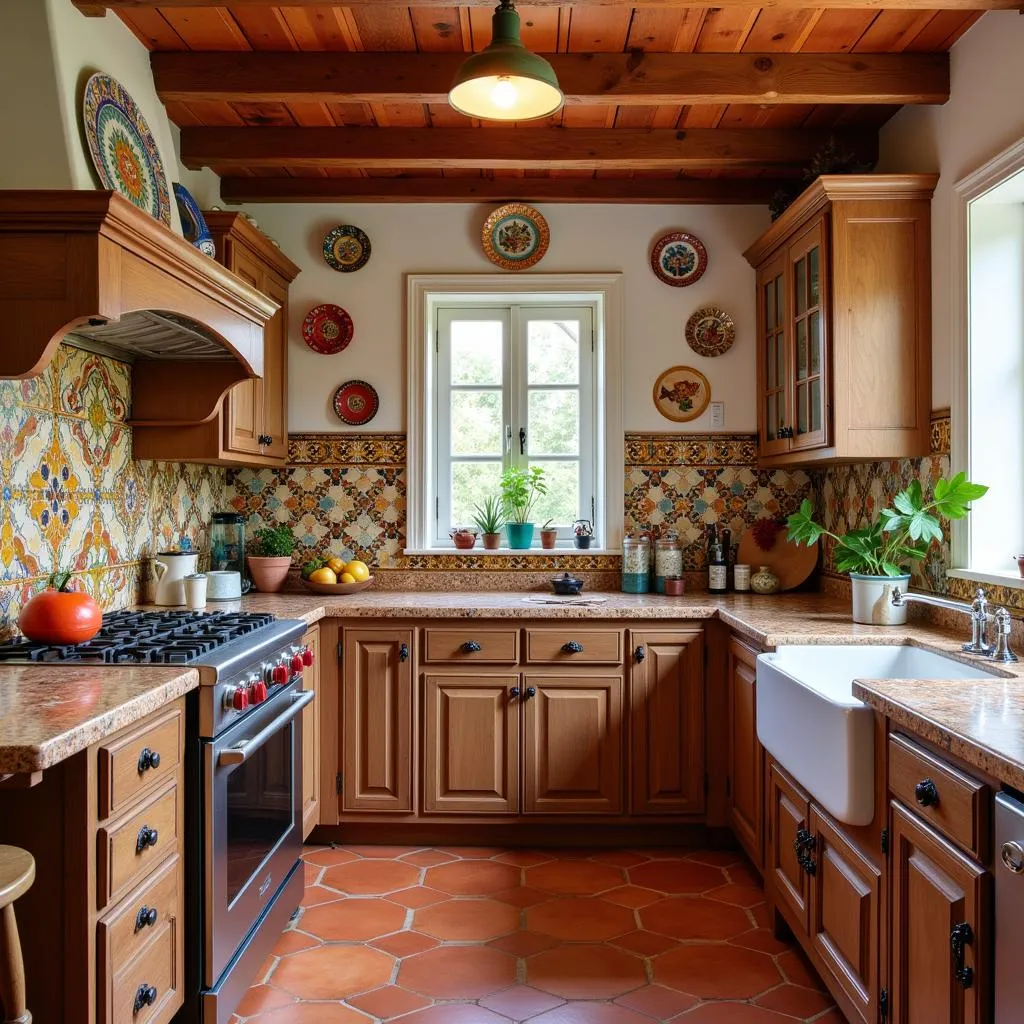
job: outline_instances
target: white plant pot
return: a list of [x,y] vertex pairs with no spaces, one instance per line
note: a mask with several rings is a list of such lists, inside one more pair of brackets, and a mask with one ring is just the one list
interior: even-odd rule
[[896,606],[892,604],[893,591],[897,588],[906,593],[910,580],[910,575],[893,577],[889,576],[876,576],[850,573],[852,588],[852,618],[855,623],[878,625],[904,625],[907,620],[907,605]]

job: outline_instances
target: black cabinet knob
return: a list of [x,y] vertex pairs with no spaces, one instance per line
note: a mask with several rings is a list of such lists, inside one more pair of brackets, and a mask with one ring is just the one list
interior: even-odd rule
[[916,784],[915,789],[915,797],[918,803],[925,807],[934,806],[938,804],[939,800],[939,795],[937,787],[932,779],[927,778]]
[[159,839],[159,834],[157,829],[144,825],[139,831],[137,836],[136,853],[140,853],[148,847],[154,847]]
[[465,653],[476,653],[482,650],[481,645],[477,642],[473,640],[466,640],[461,646],[461,650]]
[[144,1006],[153,1006],[157,998],[157,989],[153,986],[143,983],[138,987],[133,1006],[133,1015],[138,1014]]
[[136,933],[146,927],[153,927],[156,923],[158,919],[158,910],[154,907],[148,907],[144,905],[140,909],[137,914],[135,926]]
[[403,662],[407,661],[409,657],[409,646],[405,643],[401,643],[399,650],[399,660]]
[[571,654],[582,653],[584,649],[582,644],[574,640],[564,643],[561,649],[564,653]]
[[510,689],[509,693],[511,699],[518,699],[521,694],[521,689],[517,686],[515,686]]
[[161,758],[159,753],[147,747],[145,747],[140,754],[138,762],[138,771],[140,775],[151,768],[155,769],[159,768],[161,762]]
[[646,654],[643,645],[640,645],[635,648],[634,657],[635,662],[639,664],[645,660]]
[[537,692],[535,687],[530,686],[526,688],[525,694],[525,698],[528,699],[536,696],[536,692]]

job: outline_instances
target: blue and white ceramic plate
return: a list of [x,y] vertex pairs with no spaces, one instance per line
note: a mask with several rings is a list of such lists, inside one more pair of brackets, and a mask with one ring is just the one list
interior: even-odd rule
[[708,264],[707,250],[701,240],[694,235],[684,232],[671,232],[658,239],[652,250],[650,259],[652,270],[660,280],[671,286],[682,287],[695,283],[706,271]]
[[176,182],[172,185],[179,214],[184,238],[203,253],[212,258],[216,256],[215,244],[204,217],[193,196],[182,184]]
[[98,72],[89,78],[85,86],[83,104],[83,121],[91,156],[103,187],[117,192],[167,226],[171,225],[171,209],[166,175],[155,140],[144,117],[132,97],[122,85],[109,75]]

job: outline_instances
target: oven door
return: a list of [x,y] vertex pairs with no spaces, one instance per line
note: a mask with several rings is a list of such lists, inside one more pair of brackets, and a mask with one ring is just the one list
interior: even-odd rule
[[213,741],[204,741],[204,925],[205,949],[203,979],[205,987],[213,988],[299,859],[302,845],[301,794],[302,749],[300,713],[315,693],[302,690],[300,677]]

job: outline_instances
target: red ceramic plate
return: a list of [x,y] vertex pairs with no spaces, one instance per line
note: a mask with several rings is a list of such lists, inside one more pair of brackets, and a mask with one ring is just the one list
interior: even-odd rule
[[313,350],[322,354],[334,354],[345,349],[351,341],[354,333],[353,323],[349,314],[339,306],[331,304],[321,304],[310,310],[303,321],[302,332],[306,344]]
[[339,387],[334,395],[333,406],[336,413],[343,422],[349,425],[360,426],[372,420],[378,410],[379,402],[377,391],[370,385],[362,380],[349,380]]

